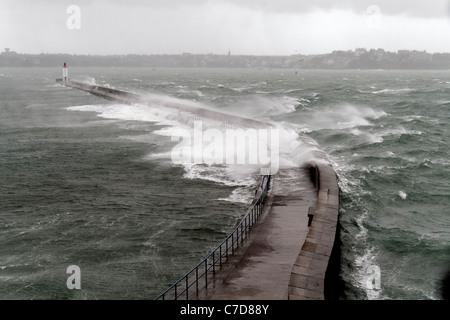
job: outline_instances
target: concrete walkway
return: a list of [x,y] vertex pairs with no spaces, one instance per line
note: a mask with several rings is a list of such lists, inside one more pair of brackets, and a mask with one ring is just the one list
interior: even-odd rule
[[335,272],[332,257],[335,240],[337,235],[339,208],[339,190],[336,175],[332,167],[328,165],[317,165],[317,178],[320,186],[313,220],[301,250],[294,264],[291,275],[291,280],[289,286],[289,294],[288,298],[291,300],[321,300],[325,299],[325,280],[327,272],[331,273]]
[[273,180],[271,193],[266,206],[266,211],[258,224],[252,228],[250,236],[244,243],[215,274],[207,290],[201,290],[197,298],[204,300],[210,299],[219,300],[227,299],[258,300],[288,300],[288,291],[292,269],[308,233],[308,219],[307,215],[309,207],[315,207],[317,198],[317,192],[311,180],[309,170],[304,168],[290,169],[280,170]]

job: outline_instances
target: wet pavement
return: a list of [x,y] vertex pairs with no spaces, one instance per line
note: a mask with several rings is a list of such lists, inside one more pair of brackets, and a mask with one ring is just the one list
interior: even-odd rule
[[248,238],[244,243],[213,276],[207,290],[201,290],[197,299],[223,300],[227,299],[234,300],[238,299],[247,300],[288,300],[288,292],[292,270],[309,231],[307,214],[310,207],[315,207],[317,199],[317,191],[311,180],[309,170],[304,168],[281,169],[273,180],[270,196],[266,204],[266,211],[258,224],[253,227]]

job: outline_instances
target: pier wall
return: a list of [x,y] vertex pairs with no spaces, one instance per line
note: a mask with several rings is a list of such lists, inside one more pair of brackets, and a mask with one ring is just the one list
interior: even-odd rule
[[338,240],[339,191],[336,174],[331,165],[323,164],[318,164],[311,167],[311,177],[316,186],[317,192],[317,200],[316,205],[313,209],[314,214],[312,218],[306,238],[291,271],[288,293],[288,299],[293,300],[324,300],[329,294],[333,292],[333,289],[328,287],[328,283],[333,283],[336,272],[335,254],[337,250]]
[[[271,125],[267,123],[256,120],[205,108],[199,107],[175,101],[165,102],[162,104],[166,107],[174,109],[179,112],[181,117],[187,118],[186,114],[180,114],[185,112],[189,112],[194,120],[214,120],[218,123],[222,123],[228,128],[241,128],[245,129],[252,128],[269,128]],[[153,103],[157,105],[161,105],[161,101],[156,98],[148,97],[124,91],[106,87],[84,83],[79,81],[71,80],[64,82],[60,79],[56,80],[66,86],[85,91],[108,100],[118,101],[125,104],[136,103],[140,103],[148,105],[151,107]]]

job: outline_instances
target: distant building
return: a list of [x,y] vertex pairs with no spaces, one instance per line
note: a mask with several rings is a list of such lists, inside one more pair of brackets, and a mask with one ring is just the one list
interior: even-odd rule
[[17,53],[15,51],[11,51],[10,48],[6,48],[5,47],[4,52],[1,53],[1,55],[8,56],[12,55],[16,55]]

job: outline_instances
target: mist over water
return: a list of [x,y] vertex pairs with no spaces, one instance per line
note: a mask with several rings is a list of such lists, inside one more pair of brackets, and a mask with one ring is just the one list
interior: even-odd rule
[[[171,152],[176,143],[170,139],[179,128],[192,128],[193,120],[173,112],[169,105],[184,104],[227,112],[269,123],[280,131],[280,167],[297,166],[310,160],[315,141],[326,152],[338,175],[341,192],[341,299],[439,299],[440,281],[448,267],[450,245],[449,186],[449,143],[450,73],[442,71],[302,71],[297,74],[293,70],[80,68],[71,70],[71,77],[144,95],[150,103],[127,105],[112,102],[54,84],[60,69],[2,69],[0,80],[0,141],[1,163],[0,238],[3,244],[0,249],[0,297],[10,299],[153,299],[197,263],[229,233],[248,207],[259,173],[258,166],[189,164],[177,165],[171,161]],[[73,264],[81,266],[82,290],[68,290],[66,268]],[[374,266],[380,269],[380,289],[367,286],[369,268]],[[303,139],[312,139],[312,146]]]

